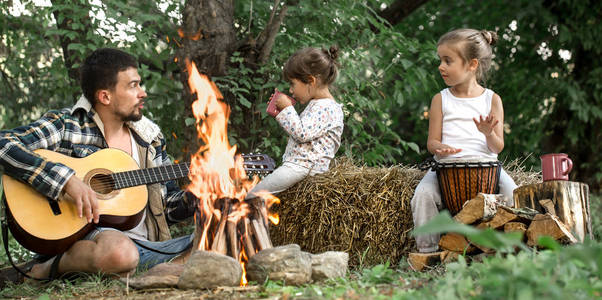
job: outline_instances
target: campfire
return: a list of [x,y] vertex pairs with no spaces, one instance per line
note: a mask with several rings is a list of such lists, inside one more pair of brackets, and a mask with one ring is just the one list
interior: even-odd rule
[[236,154],[236,146],[229,145],[227,133],[227,124],[230,111],[216,85],[205,76],[199,73],[194,63],[187,62],[191,95],[197,95],[191,108],[196,119],[198,138],[204,143],[192,157],[189,178],[191,182],[187,188],[191,192],[199,199],[195,219],[195,228],[193,249],[211,251],[232,257],[240,263],[243,270],[241,285],[246,285],[245,264],[258,251],[273,247],[270,238],[268,222],[278,223],[278,215],[269,213],[269,208],[275,203],[280,202],[278,198],[266,192],[259,193],[258,198],[245,201],[245,195],[260,181],[258,177],[249,178],[244,170],[242,157]]

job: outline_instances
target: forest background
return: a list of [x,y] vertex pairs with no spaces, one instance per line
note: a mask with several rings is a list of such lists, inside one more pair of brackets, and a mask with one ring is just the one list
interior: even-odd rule
[[432,96],[445,87],[437,69],[436,42],[439,36],[452,29],[467,27],[497,31],[500,38],[494,50],[494,64],[486,85],[502,97],[505,113],[505,148],[499,158],[504,161],[518,159],[538,171],[540,155],[553,152],[566,152],[575,164],[570,180],[585,182],[598,192],[602,181],[601,138],[602,102],[601,25],[602,1],[557,0],[477,1],[373,0],[301,1],[137,0],[72,1],[62,0],[10,1],[2,0],[0,8],[0,129],[14,128],[40,117],[47,110],[71,106],[80,94],[78,71],[81,61],[93,50],[102,47],[118,47],[137,56],[148,97],[146,113],[162,127],[168,141],[168,151],[177,160],[185,160],[198,148],[184,62],[188,57],[217,84],[231,108],[229,135],[232,144],[237,144],[240,152],[264,152],[278,160],[283,153],[287,136],[274,119],[265,114],[267,101],[274,88],[289,91],[281,75],[282,65],[293,52],[305,46],[326,47],[336,45],[342,50],[340,76],[336,83],[335,98],[344,105],[346,127],[339,156],[346,155],[368,165],[417,164],[430,156],[426,149],[428,110]]

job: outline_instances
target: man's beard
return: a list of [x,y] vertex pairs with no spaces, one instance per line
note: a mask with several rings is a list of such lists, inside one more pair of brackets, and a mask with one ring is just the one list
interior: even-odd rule
[[142,114],[141,112],[137,113],[135,112],[131,112],[133,113],[127,114],[129,115],[121,114],[122,121],[125,122],[131,122],[129,121],[135,122],[141,120],[142,116]]

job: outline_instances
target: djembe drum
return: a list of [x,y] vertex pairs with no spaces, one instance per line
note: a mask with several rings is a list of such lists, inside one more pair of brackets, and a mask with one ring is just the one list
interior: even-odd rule
[[475,197],[479,193],[494,194],[498,193],[499,187],[499,179],[501,168],[501,162],[497,161],[473,159],[467,160],[454,160],[448,159],[434,162],[432,168],[437,174],[443,204],[450,212],[453,215],[457,214],[462,208],[465,202]]

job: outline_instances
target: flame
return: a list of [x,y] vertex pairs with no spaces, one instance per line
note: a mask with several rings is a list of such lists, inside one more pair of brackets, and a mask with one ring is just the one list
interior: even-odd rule
[[248,281],[246,277],[246,269],[245,264],[242,260],[241,263],[241,265],[243,273],[242,274],[241,279],[240,286],[246,286],[248,285]]
[[[210,232],[211,226],[225,217],[227,222],[238,223],[240,219],[248,214],[250,210],[248,204],[243,201],[248,192],[256,185],[259,180],[257,176],[250,179],[245,172],[243,158],[236,154],[237,147],[229,144],[227,133],[227,124],[230,110],[227,104],[222,101],[223,97],[214,83],[209,80],[206,76],[199,73],[195,64],[188,61],[186,63],[189,75],[188,83],[192,95],[196,95],[196,99],[192,105],[192,111],[195,118],[198,138],[203,143],[198,150],[191,158],[188,191],[192,192],[199,200],[198,207],[201,216],[195,216],[195,224],[200,224],[204,227],[196,229],[201,231],[198,243],[198,250],[210,250],[214,233]],[[241,246],[239,257],[235,258],[241,263],[243,274],[240,285],[244,287],[247,283],[245,265],[248,260],[248,256],[244,251],[244,247]],[[231,211],[222,217],[222,209],[216,205],[218,199],[230,199]],[[267,192],[261,192],[259,196],[263,198],[268,209],[273,203],[279,203],[279,199]],[[266,210],[266,219],[268,214]]]
[[268,218],[274,225],[278,225],[280,220],[279,217],[279,215],[274,213],[270,213],[268,216]]
[[200,30],[199,30],[193,35],[186,35],[186,34],[182,28],[179,28],[178,31],[178,35],[182,38],[188,39],[196,41],[202,38],[203,36]]

